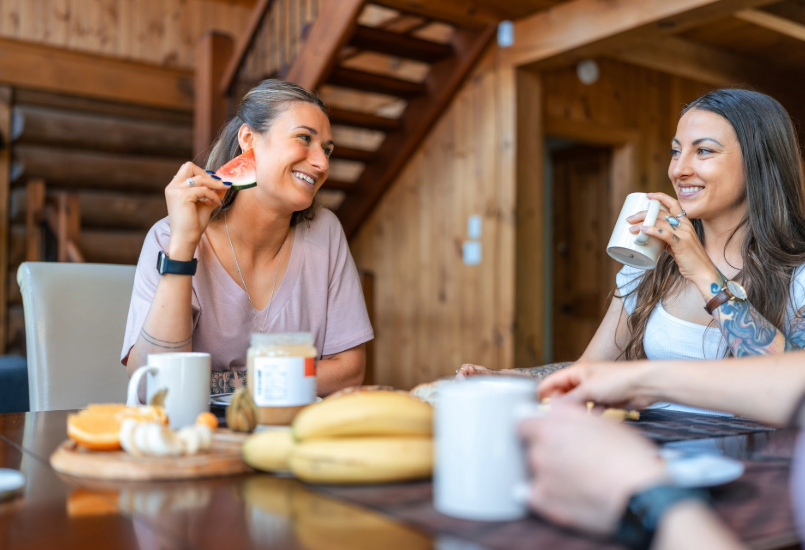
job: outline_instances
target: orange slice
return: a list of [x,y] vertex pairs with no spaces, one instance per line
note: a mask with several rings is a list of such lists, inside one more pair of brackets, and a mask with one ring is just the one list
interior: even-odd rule
[[115,450],[120,448],[119,434],[122,421],[115,415],[101,414],[80,414],[68,414],[67,427],[67,435],[79,445],[92,450]]

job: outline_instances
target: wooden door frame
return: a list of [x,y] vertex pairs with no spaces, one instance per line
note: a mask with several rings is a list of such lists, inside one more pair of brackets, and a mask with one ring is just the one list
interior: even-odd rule
[[[589,145],[607,147],[612,151],[609,173],[610,183],[608,213],[609,226],[613,228],[626,196],[630,193],[637,191],[637,160],[639,156],[639,132],[635,130],[614,128],[587,122],[582,123],[556,118],[546,117],[544,127],[545,136],[571,140],[581,145]],[[614,272],[607,272],[607,286],[614,289],[615,281]]]

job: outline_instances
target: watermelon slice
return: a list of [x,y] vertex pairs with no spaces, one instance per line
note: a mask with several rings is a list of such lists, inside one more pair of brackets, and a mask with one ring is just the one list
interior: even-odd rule
[[214,174],[219,177],[224,181],[232,183],[232,188],[238,190],[250,188],[256,186],[256,168],[254,150],[250,150],[233,159],[220,168]]

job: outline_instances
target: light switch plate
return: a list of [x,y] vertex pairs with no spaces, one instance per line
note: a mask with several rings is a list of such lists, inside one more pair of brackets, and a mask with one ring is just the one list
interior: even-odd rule
[[464,265],[478,265],[481,263],[482,255],[482,247],[480,242],[476,241],[464,241],[462,249]]

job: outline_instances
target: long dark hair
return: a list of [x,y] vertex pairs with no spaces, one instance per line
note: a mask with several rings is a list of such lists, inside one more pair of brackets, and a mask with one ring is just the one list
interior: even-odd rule
[[[761,93],[740,89],[720,89],[704,95],[685,106],[681,115],[693,110],[708,111],[721,116],[732,125],[741,148],[745,183],[746,214],[730,236],[727,244],[743,226],[746,230],[741,249],[743,266],[736,278],[747,291],[748,300],[759,313],[781,330],[790,294],[791,277],[794,270],[805,262],[805,193],[802,160],[795,129],[787,112],[775,99]],[[677,290],[683,279],[673,258],[665,250],[658,260],[657,267],[644,273],[636,289],[636,306],[628,321],[630,340],[621,355],[627,359],[642,359],[646,357],[643,341],[649,317],[662,298]],[[705,237],[702,222],[693,218],[693,225],[700,240],[704,245]]]
[[[240,102],[236,116],[227,123],[213,145],[205,166],[206,170],[216,170],[241,153],[238,137],[239,130],[244,123],[258,134],[265,134],[279,115],[293,103],[302,102],[314,104],[327,115],[325,105],[317,95],[296,84],[276,79],[266,79],[250,90]],[[313,202],[306,210],[296,212],[291,216],[291,227],[305,220],[313,220],[318,206],[318,202],[315,196]],[[232,206],[239,190],[231,189],[225,193],[222,206],[215,210],[212,215],[213,219]]]

